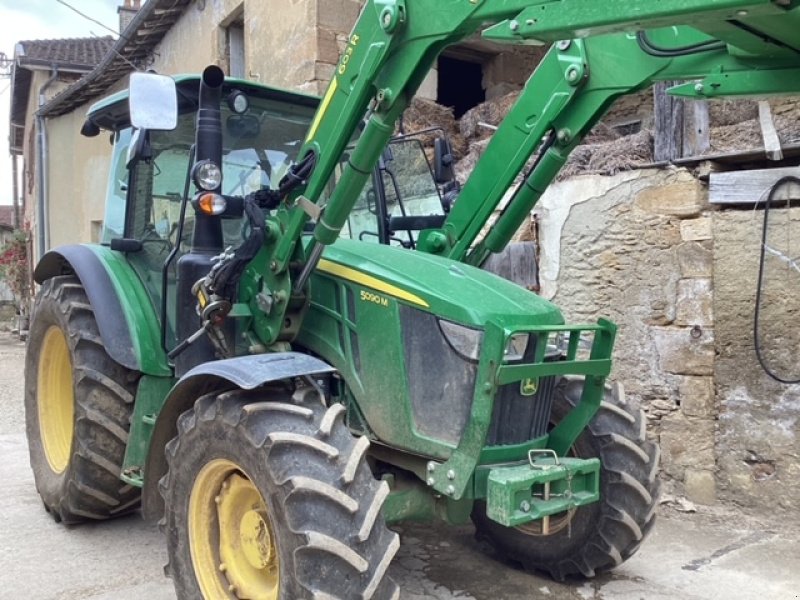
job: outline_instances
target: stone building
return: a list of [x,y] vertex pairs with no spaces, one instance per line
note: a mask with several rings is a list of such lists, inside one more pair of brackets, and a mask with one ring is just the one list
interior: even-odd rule
[[[11,99],[9,144],[15,183],[18,171],[22,173],[22,190],[13,189],[13,198],[21,199],[24,212],[23,224],[30,228],[44,248],[50,233],[43,226],[43,220],[36,217],[41,211],[37,206],[48,208],[47,187],[51,175],[40,168],[43,155],[53,154],[47,150],[48,131],[40,110],[50,100],[93,69],[108,52],[113,42],[110,37],[97,38],[21,41],[16,44],[11,74]],[[57,158],[57,169],[67,165],[77,153],[71,150]],[[74,213],[80,215],[81,208],[68,196],[58,194]]]
[[[568,177],[551,187],[536,209],[533,236],[538,244],[541,293],[561,305],[569,321],[591,321],[606,315],[620,323],[615,376],[647,411],[651,435],[662,443],[664,476],[694,501],[709,504],[721,499],[765,510],[797,510],[800,490],[798,420],[800,388],[773,383],[758,367],[751,337],[760,242],[758,225],[762,211],[752,212],[761,195],[753,189],[734,209],[713,203],[708,184],[731,170],[767,164],[758,126],[758,107],[710,109],[710,125],[718,127],[704,144],[673,143],[680,151],[662,158],[653,153],[652,132],[658,119],[653,110],[653,93],[648,92],[622,100],[566,169]],[[51,154],[65,159],[48,163],[49,187],[70,192],[49,197],[49,223],[70,222],[74,227],[50,227],[50,245],[97,240],[101,229],[109,144],[102,138],[85,139],[77,135],[88,109],[100,96],[125,88],[131,68],[151,68],[163,73],[196,72],[213,62],[232,75],[317,94],[323,93],[361,5],[358,0],[150,0],[141,7],[129,0],[120,14],[130,22],[95,68],[45,104],[37,114],[46,122]],[[473,38],[445,53],[422,86],[420,95],[452,106],[457,117],[485,99],[501,99],[522,86],[541,55],[534,49],[502,49]],[[787,157],[800,141],[788,124],[798,119],[795,103],[772,103]],[[800,294],[789,272],[778,295],[786,330]],[[467,153],[474,161],[485,146],[490,127],[474,133]],[[675,105],[667,111],[696,114],[697,105]],[[785,349],[794,349],[788,332],[778,355],[786,363]],[[745,146],[730,144],[731,133],[744,132]],[[448,95],[457,80],[465,91],[457,100]],[[28,202],[29,221],[37,220]],[[626,147],[625,158],[613,153]]]

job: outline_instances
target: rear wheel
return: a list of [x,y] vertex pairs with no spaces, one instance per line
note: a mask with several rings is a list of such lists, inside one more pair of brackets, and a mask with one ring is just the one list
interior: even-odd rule
[[31,463],[37,488],[46,508],[58,522],[75,523],[88,519],[101,520],[128,512],[138,506],[139,490],[119,480],[131,419],[137,374],[117,364],[105,352],[92,309],[81,284],[75,277],[65,276],[50,279],[42,286],[34,309],[26,357],[25,390],[26,424]]
[[[472,515],[478,538],[488,542],[501,554],[531,570],[547,572],[558,581],[574,576],[587,578],[616,567],[634,554],[653,526],[659,485],[657,478],[659,452],[656,445],[646,440],[644,415],[639,408],[628,405],[621,390],[606,389],[605,397],[597,414],[573,446],[572,454],[581,458],[597,457],[601,461],[600,484],[600,498],[598,502],[551,517],[548,532],[544,532],[540,521],[515,528],[504,527],[487,517],[484,503],[477,503]],[[556,388],[553,412],[554,421],[558,422],[579,402],[584,382],[579,379],[563,379]]]
[[179,599],[247,598],[253,600],[295,600],[308,598],[375,599],[396,599],[400,591],[385,573],[399,545],[398,537],[385,527],[381,508],[388,493],[387,483],[375,481],[365,461],[367,438],[354,439],[343,423],[344,408],[337,404],[327,410],[320,403],[295,405],[287,393],[257,391],[236,391],[204,396],[178,421],[178,436],[167,445],[168,473],[160,484],[166,507],[165,524],[170,562],[167,572],[173,579]]

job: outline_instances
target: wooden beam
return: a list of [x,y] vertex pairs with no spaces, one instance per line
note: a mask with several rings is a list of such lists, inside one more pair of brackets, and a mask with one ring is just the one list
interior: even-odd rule
[[773,119],[769,102],[764,100],[758,102],[759,112],[759,119],[767,157],[771,160],[778,161],[784,158],[780,140]]
[[[711,172],[709,180],[709,200],[711,204],[722,205],[731,205],[744,204],[751,205],[765,202],[770,190],[781,178],[789,176],[800,177],[800,167],[757,170],[748,170],[724,172]],[[794,184],[787,184],[782,186],[774,201],[800,200],[800,185]]]
[[710,149],[710,119],[708,102],[704,101],[696,101],[684,100],[684,123],[682,157],[696,157],[707,153]]
[[667,95],[666,90],[678,82],[659,82],[654,85],[654,100],[655,104],[654,111],[655,126],[654,137],[654,162],[671,161],[682,157],[683,147],[684,119],[684,102],[680,99]]

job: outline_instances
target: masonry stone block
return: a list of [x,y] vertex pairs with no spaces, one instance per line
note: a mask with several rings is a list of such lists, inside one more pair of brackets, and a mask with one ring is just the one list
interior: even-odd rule
[[337,40],[337,36],[335,31],[321,27],[317,28],[317,60],[324,63],[337,64],[340,56],[340,49]]
[[317,62],[315,66],[315,79],[317,80],[329,82],[332,80],[337,65],[323,62]]
[[659,187],[648,187],[639,192],[635,200],[635,205],[640,209],[650,213],[673,216],[681,218],[698,217],[707,204],[707,194],[701,183],[694,178],[684,179]]
[[684,241],[700,241],[711,240],[713,236],[712,231],[712,219],[709,217],[701,217],[694,219],[688,219],[681,222],[681,236]]
[[679,386],[680,404],[683,414],[689,417],[709,418],[713,418],[716,412],[715,407],[714,382],[713,377],[704,377],[689,376],[682,377]]
[[717,498],[715,477],[713,471],[703,470],[686,469],[684,479],[684,489],[689,500],[698,504],[705,505],[711,505],[715,504]]
[[360,4],[352,0],[325,0],[317,3],[318,17],[318,21],[317,25],[323,27],[336,31],[345,33],[351,31],[359,15],[360,9]]
[[660,440],[662,455],[662,464],[665,471],[670,475],[683,481],[687,470],[713,470],[715,466],[714,444],[715,440],[715,423],[710,420],[690,419],[677,412],[661,420],[661,429]]
[[652,332],[658,357],[658,363],[661,370],[678,375],[712,375],[714,366],[714,334],[712,329],[673,327],[653,327]]
[[713,252],[703,244],[695,241],[689,241],[678,246],[676,251],[681,275],[682,278],[690,278],[694,277],[705,278],[710,278],[713,274]]
[[[714,274],[717,357],[715,361],[715,384],[719,414],[718,442],[720,498],[776,515],[800,498],[800,472],[798,458],[800,451],[800,386],[784,385],[769,379],[756,359],[753,347],[753,327],[756,281],[758,274],[763,214],[748,210],[722,210],[714,213]],[[797,324],[800,311],[800,280],[793,271],[773,257],[768,257],[765,283],[765,297],[761,317],[762,351],[771,366],[785,377],[797,377],[800,334]],[[791,256],[797,256],[796,245],[800,208],[775,207],[770,217],[770,238],[773,246]]]
[[685,279],[678,282],[677,290],[676,313],[675,324],[681,326],[702,326],[706,327],[714,325],[713,310],[713,288],[711,279]]

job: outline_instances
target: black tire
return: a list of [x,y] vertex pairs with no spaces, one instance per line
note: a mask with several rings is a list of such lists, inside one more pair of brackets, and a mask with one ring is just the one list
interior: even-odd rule
[[[128,436],[138,374],[123,367],[111,359],[104,349],[92,308],[80,280],[71,276],[61,276],[46,280],[38,294],[32,318],[25,364],[25,394],[26,426],[31,464],[37,489],[47,510],[58,523],[73,524],[88,520],[103,520],[130,512],[139,506],[140,490],[123,482],[120,477]],[[68,450],[68,458],[64,470],[54,470],[45,451],[39,412],[40,402],[47,402],[39,392],[39,366],[46,334],[57,327],[66,343],[71,371],[73,401],[72,438]]]
[[[159,485],[167,507],[164,520],[170,562],[165,572],[173,579],[178,599],[194,600],[210,596],[217,585],[223,589],[240,582],[216,568],[210,584],[199,584],[193,561],[190,525],[193,492],[204,502],[203,474],[221,461],[236,466],[236,476],[244,476],[257,490],[265,505],[270,539],[275,539],[277,566],[270,566],[278,575],[279,599],[288,600],[312,598],[371,599],[380,600],[399,598],[399,588],[385,573],[399,546],[399,537],[385,527],[382,508],[389,485],[375,480],[365,460],[368,440],[353,437],[343,423],[344,407],[337,405],[327,409],[318,402],[295,404],[287,392],[258,390],[247,392],[238,390],[201,397],[178,421],[178,436],[167,445],[168,472]],[[214,532],[207,539],[195,532],[196,547],[212,546],[210,564],[216,565],[222,551],[214,547]],[[219,530],[218,508],[211,507],[212,532]],[[193,550],[207,556],[208,550]],[[219,507],[220,495],[213,498]]]
[[[484,503],[476,503],[472,516],[478,539],[489,543],[498,553],[532,571],[543,571],[560,581],[569,577],[588,578],[616,567],[633,555],[654,525],[659,485],[658,479],[659,451],[657,445],[645,440],[645,421],[643,412],[637,407],[628,405],[621,390],[606,389],[605,397],[597,414],[573,446],[572,453],[581,458],[597,457],[601,460],[600,501],[551,518],[555,523],[549,535],[543,535],[533,527],[507,528],[487,518]],[[564,379],[556,387],[552,420],[557,423],[579,401],[583,386],[582,379]]]

